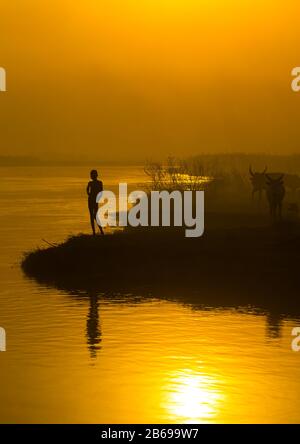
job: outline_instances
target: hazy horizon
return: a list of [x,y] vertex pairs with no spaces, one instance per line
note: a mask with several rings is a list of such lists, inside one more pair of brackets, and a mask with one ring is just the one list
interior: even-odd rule
[[51,159],[71,158],[76,161],[98,158],[104,161],[141,161],[149,157],[184,156],[204,153],[257,152],[278,154],[287,153],[300,153],[300,94],[291,90],[291,69],[300,64],[296,43],[299,39],[298,15],[300,4],[294,0],[287,3],[281,0],[245,1],[241,4],[234,0],[186,1],[112,0],[108,3],[94,0],[40,2],[36,0],[20,0],[17,6],[7,0],[3,0],[1,7],[0,65],[7,70],[7,92],[0,94],[0,116],[1,150],[12,155],[29,155]]

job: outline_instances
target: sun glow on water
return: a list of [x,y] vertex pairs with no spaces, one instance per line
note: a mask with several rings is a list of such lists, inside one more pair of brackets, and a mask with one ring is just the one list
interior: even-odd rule
[[175,373],[172,377],[168,389],[168,394],[166,402],[164,406],[172,417],[176,417],[181,421],[187,423],[204,422],[208,422],[216,416],[219,410],[221,401],[224,399],[224,396],[217,386],[218,381],[206,375],[196,373],[189,370],[186,370]]

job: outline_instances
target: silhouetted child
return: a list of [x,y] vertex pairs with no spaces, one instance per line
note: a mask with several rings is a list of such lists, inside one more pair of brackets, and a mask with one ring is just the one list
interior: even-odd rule
[[[92,226],[93,235],[95,235],[95,219],[97,221],[96,217],[98,209],[98,204],[96,200],[98,193],[103,191],[103,183],[97,179],[98,175],[98,174],[97,170],[91,170],[90,175],[90,176],[92,180],[88,182],[87,188],[88,200],[88,205],[90,216],[91,228]],[[104,234],[102,227],[97,223],[97,224],[102,235],[103,234]]]

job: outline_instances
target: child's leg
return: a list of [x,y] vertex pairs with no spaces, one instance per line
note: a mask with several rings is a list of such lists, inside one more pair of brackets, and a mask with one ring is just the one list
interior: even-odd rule
[[104,234],[103,230],[101,226],[98,222],[96,217],[97,215],[98,207],[98,203],[97,205],[94,209],[94,219],[95,219],[100,231],[103,236]]
[[90,222],[93,233],[94,236],[95,234],[95,229],[94,218],[94,214],[93,209],[89,207],[90,218]]

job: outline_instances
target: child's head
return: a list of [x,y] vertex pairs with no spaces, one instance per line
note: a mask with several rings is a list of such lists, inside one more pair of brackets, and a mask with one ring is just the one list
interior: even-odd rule
[[96,180],[98,176],[98,174],[97,170],[94,169],[90,171],[90,176],[92,180]]

